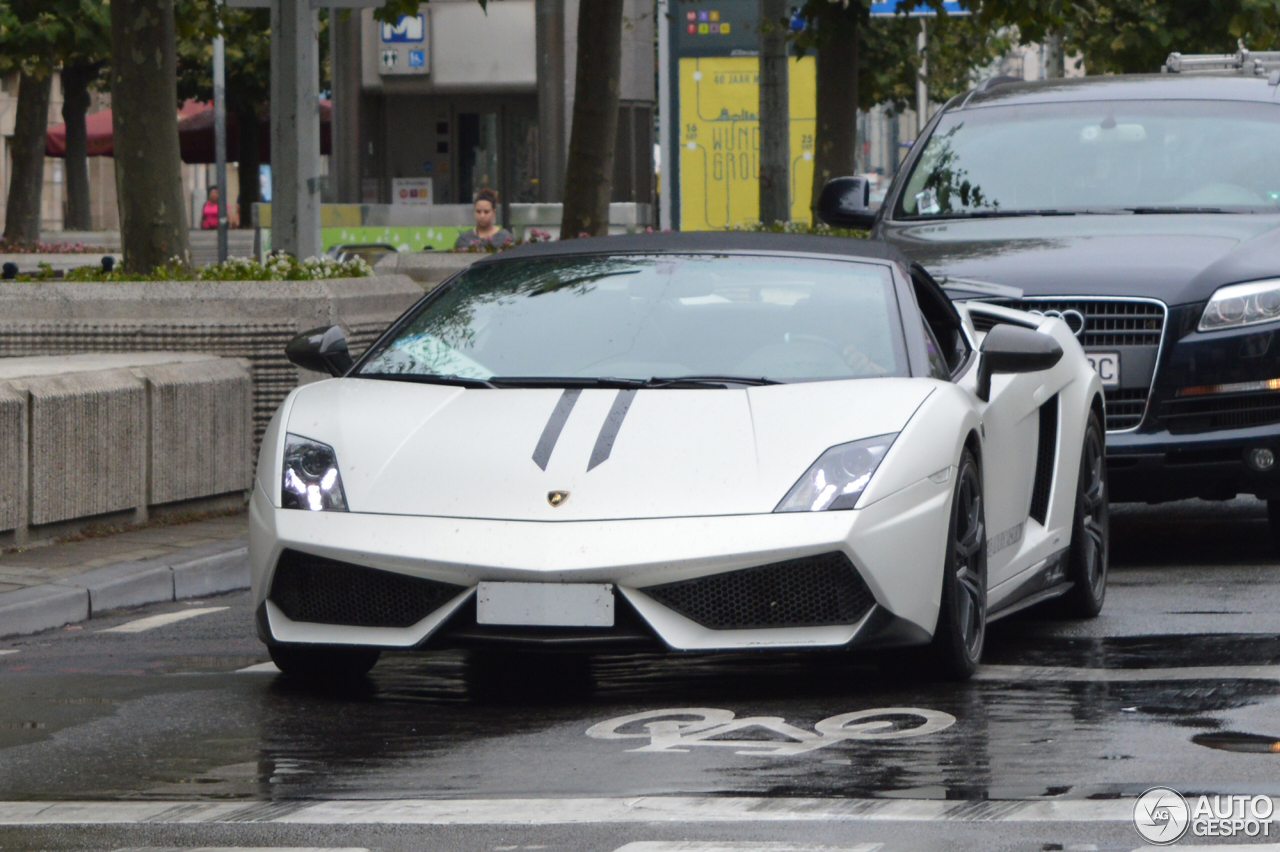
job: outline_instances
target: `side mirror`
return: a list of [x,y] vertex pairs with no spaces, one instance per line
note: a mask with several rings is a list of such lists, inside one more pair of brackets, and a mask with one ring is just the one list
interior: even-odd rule
[[328,373],[335,377],[344,375],[354,363],[349,351],[348,344],[341,327],[335,326],[312,329],[297,336],[285,346],[285,354],[289,361],[299,367],[316,372]]
[[981,356],[975,394],[984,401],[989,401],[992,376],[997,373],[1003,374],[1036,372],[1053,368],[1064,355],[1061,346],[1050,336],[1034,330],[1009,324],[998,324],[988,332],[980,348]]
[[870,229],[875,222],[876,212],[870,206],[870,181],[864,177],[840,177],[828,181],[823,188],[817,206],[817,215],[825,223],[834,227],[862,229]]

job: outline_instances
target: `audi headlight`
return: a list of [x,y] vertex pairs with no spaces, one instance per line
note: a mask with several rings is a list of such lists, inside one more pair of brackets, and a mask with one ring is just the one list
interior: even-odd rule
[[284,455],[281,503],[283,508],[316,511],[348,511],[335,452],[331,446],[293,434],[287,434]]
[[1232,285],[1220,288],[1213,295],[1206,307],[1198,326],[1198,331],[1212,331],[1280,320],[1280,278],[1244,284]]
[[826,450],[792,488],[774,511],[779,512],[812,512],[830,510],[852,509],[870,481],[881,461],[892,445],[898,433],[893,433],[835,446]]

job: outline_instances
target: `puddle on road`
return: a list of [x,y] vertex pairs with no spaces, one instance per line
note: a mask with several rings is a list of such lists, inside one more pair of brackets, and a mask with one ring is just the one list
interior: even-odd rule
[[1212,749],[1244,753],[1280,754],[1280,738],[1272,736],[1228,731],[1219,733],[1199,734],[1191,738],[1192,742]]
[[1031,641],[1020,635],[1018,622],[991,625],[983,659],[984,664],[1007,664],[1117,669],[1266,665],[1280,665],[1280,636],[1250,635],[1192,635],[1095,638],[1071,638],[1040,636]]

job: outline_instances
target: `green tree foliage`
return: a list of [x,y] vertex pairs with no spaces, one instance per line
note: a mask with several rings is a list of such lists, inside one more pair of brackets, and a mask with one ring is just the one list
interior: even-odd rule
[[8,200],[6,234],[9,238],[38,238],[43,167],[43,130],[48,109],[48,76],[61,68],[65,90],[64,117],[68,125],[68,159],[69,225],[84,228],[88,217],[88,189],[84,147],[84,114],[89,102],[88,89],[95,85],[110,54],[110,30],[109,7],[104,0],[0,0],[0,74],[21,73],[20,95],[19,114],[28,126],[15,128],[14,172]]
[[969,0],[976,25],[989,29],[1013,27],[1022,42],[1040,42],[1049,31],[1062,34],[1066,53],[1082,55],[1088,73],[1157,73],[1170,52],[1234,54],[1240,42],[1252,50],[1280,49],[1280,4],[1272,0],[991,0],[981,3]]

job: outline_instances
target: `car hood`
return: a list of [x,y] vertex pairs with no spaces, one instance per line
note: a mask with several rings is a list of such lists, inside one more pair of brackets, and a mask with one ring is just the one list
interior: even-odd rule
[[926,223],[884,222],[877,233],[938,277],[970,278],[1019,287],[1028,295],[1140,296],[1160,299],[1171,305],[1204,301],[1218,286],[1280,275],[1280,216],[1241,214],[1181,214],[1177,215],[1085,215],[949,221]]
[[[875,379],[788,384],[742,389],[648,389],[631,392],[629,408],[619,418],[617,389],[582,389],[542,469],[533,456],[565,392],[560,389],[475,389],[368,379],[336,379],[305,386],[296,393],[288,414],[287,431],[334,446],[350,511],[367,513],[545,521],[594,520],[769,513],[824,450],[839,443],[901,430],[932,389],[932,381],[917,379]],[[601,442],[613,435],[607,458],[588,470]],[[550,491],[568,491],[569,497],[556,508],[548,500]]]

